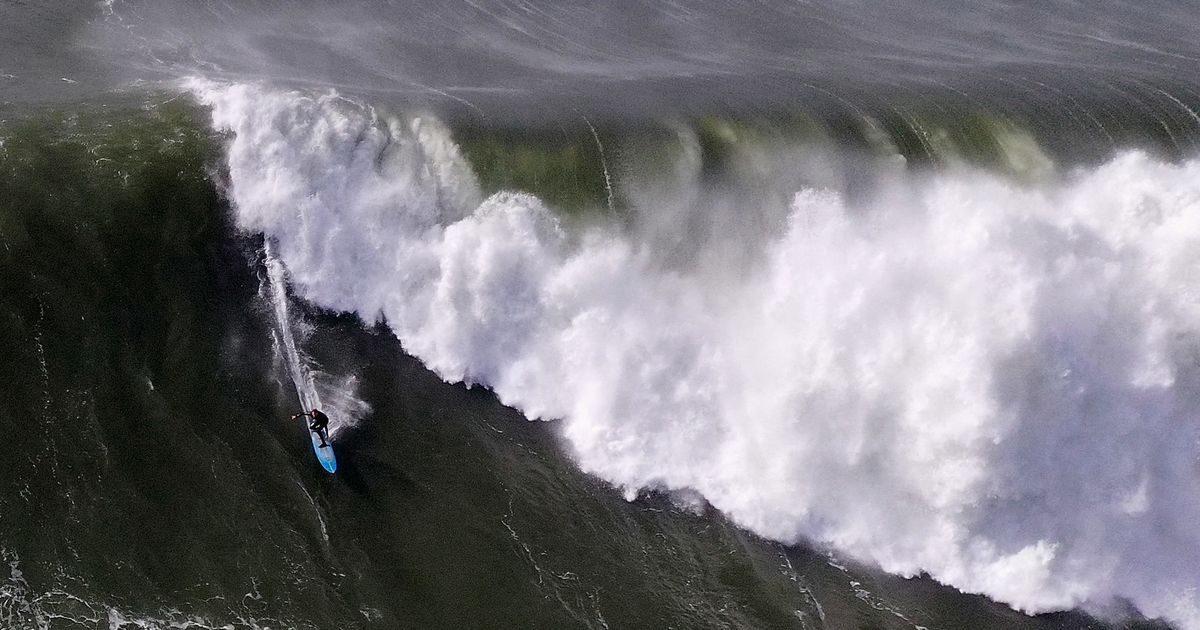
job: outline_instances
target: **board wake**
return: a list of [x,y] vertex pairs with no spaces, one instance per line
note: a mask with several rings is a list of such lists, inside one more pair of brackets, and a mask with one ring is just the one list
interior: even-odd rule
[[[276,321],[275,331],[289,375],[294,383],[301,409],[305,412],[323,408],[311,374],[301,360],[291,328],[286,295],[286,280],[284,266],[273,254],[269,239],[265,246],[265,265],[268,275],[269,296],[271,300]],[[327,446],[322,447],[320,436],[308,429],[307,423],[305,423],[316,458],[324,469],[330,473],[336,472],[337,465],[332,439],[327,440]]]

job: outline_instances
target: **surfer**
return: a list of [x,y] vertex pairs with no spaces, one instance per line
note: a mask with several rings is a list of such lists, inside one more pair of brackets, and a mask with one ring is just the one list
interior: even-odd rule
[[295,419],[303,417],[311,417],[312,421],[309,428],[319,436],[321,440],[320,447],[327,447],[327,429],[329,418],[317,408],[313,408],[310,412],[293,415],[291,419]]

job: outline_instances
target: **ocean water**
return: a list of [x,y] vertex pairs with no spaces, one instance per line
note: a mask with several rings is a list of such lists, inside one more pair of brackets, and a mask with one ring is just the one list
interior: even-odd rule
[[[1061,5],[868,3],[156,2],[0,3],[0,366],[0,417],[7,468],[0,481],[0,628],[1200,628],[1200,154],[1199,12],[1184,2]],[[323,472],[294,413],[316,404],[329,412],[339,472]]]

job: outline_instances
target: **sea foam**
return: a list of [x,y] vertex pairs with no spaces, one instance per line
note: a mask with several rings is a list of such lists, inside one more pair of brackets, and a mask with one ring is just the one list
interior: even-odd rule
[[795,190],[779,232],[764,238],[758,260],[741,268],[736,282],[714,281],[703,265],[662,265],[648,242],[604,225],[571,233],[537,198],[514,191],[482,197],[447,128],[430,116],[381,117],[371,107],[341,97],[193,81],[188,86],[212,111],[214,128],[228,133],[229,192],[241,227],[273,237],[299,294],[322,306],[387,321],[406,349],[447,380],[482,384],[530,418],[557,418],[578,466],[633,494],[645,487],[696,493],[743,526],[780,541],[812,540],[904,576],[925,572],[942,582],[1035,612],[1129,600],[1144,613],[1200,629],[1200,423],[1200,161],[1169,164],[1134,151],[1045,185],[1025,186],[963,168],[903,179],[883,193],[855,200],[819,187]]

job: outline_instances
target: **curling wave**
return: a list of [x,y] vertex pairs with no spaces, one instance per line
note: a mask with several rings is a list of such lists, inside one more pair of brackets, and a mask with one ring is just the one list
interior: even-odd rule
[[370,107],[331,93],[317,96],[193,80],[188,86],[212,111],[214,127],[228,133],[229,192],[241,227],[273,238],[299,295],[323,306],[386,321],[407,349],[447,380],[483,384],[530,418],[556,418],[580,466],[635,495],[644,488],[692,489],[739,523],[774,540],[815,540],[899,574],[928,573],[942,582],[1035,612],[1129,600],[1144,613],[1200,629],[1200,485],[1198,405],[1200,385],[1200,162],[1165,163],[1136,151],[1036,187],[965,168],[887,180],[876,194],[850,197],[821,187],[801,187],[780,210],[780,229],[762,234],[756,261],[721,270],[728,249],[705,241],[687,265],[662,265],[648,240],[611,225],[569,229],[533,195],[502,191],[486,198],[446,127],[430,116],[383,117]]

